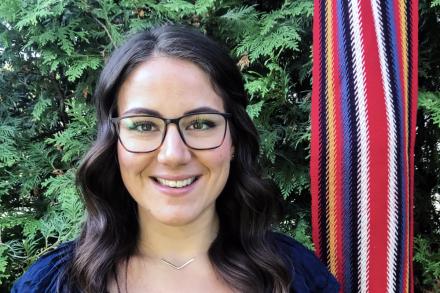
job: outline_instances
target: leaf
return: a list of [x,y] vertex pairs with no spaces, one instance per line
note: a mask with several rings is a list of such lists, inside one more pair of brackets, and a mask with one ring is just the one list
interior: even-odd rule
[[165,1],[159,4],[157,8],[161,10],[162,11],[167,11],[167,14],[173,18],[177,18],[177,16],[178,16],[182,17],[186,15],[192,14],[196,11],[195,10],[194,4],[191,3],[187,1],[181,0],[175,0],[171,1]]
[[49,0],[39,1],[36,3],[27,2],[27,5],[22,8],[21,13],[21,19],[17,22],[16,26],[18,30],[21,30],[28,26],[36,26],[38,23],[40,21],[51,16],[58,16],[62,14],[67,1]]
[[7,273],[8,261],[9,259],[7,255],[8,249],[9,248],[5,245],[1,243],[0,244],[0,285],[3,283],[2,280],[8,278],[9,276],[8,271]]
[[36,237],[36,234],[40,228],[40,222],[37,220],[31,218],[27,218],[25,222],[23,222],[23,231],[24,235],[28,238],[33,239]]
[[102,62],[101,58],[88,56],[77,56],[74,62],[70,67],[65,73],[68,78],[69,81],[73,82],[79,78],[81,77],[85,70],[89,68],[95,70],[100,67],[100,66]]
[[197,0],[194,5],[195,13],[199,15],[202,15],[207,14],[207,13],[215,8],[216,0]]
[[[309,187],[308,170],[304,170],[304,168],[299,168],[294,166],[293,162],[289,162],[289,158],[284,157],[280,159],[285,163],[280,163],[279,166],[272,176],[275,181],[280,188],[282,194],[284,198],[288,198],[294,190],[298,194],[304,190]],[[295,168],[295,174],[293,174],[288,171],[293,169],[291,168]]]
[[16,163],[20,158],[19,153],[16,147],[15,140],[16,139],[15,134],[19,132],[15,127],[3,124],[0,124],[0,168],[6,167],[10,167]]
[[248,105],[247,109],[246,110],[251,119],[253,119],[253,120],[258,117],[261,111],[262,107],[264,103],[264,100],[262,100],[254,104]]
[[8,22],[15,22],[15,21],[17,17],[17,13],[21,8],[21,4],[19,0],[4,0],[0,2],[0,18]]
[[278,135],[277,131],[272,130],[272,131],[264,129],[261,134],[262,139],[261,140],[261,147],[263,152],[272,164],[273,162],[274,164],[276,158],[275,151],[275,145],[278,139]]
[[[228,38],[239,42],[247,35],[252,35],[258,32],[259,13],[256,11],[255,6],[240,6],[242,7],[233,8],[229,10],[223,15],[219,19],[223,25],[220,29],[224,32],[223,33],[227,34]],[[235,54],[238,56],[241,54]]]
[[305,218],[304,214],[300,214],[299,219],[295,226],[293,238],[301,243],[311,250],[315,249],[314,248],[314,247],[310,233],[311,228],[310,226],[305,219]]
[[64,162],[78,161],[80,157],[84,154],[91,144],[92,134],[94,132],[95,120],[94,110],[90,106],[85,104],[84,102],[77,99],[72,99],[67,102],[67,112],[72,121],[63,131],[55,133],[53,137],[46,139],[46,143],[56,146],[63,154],[61,160]]
[[36,121],[40,121],[44,112],[46,111],[51,104],[51,100],[47,98],[41,96],[38,100],[36,104],[35,103],[34,108],[32,112],[33,120]]
[[431,243],[429,239],[420,236],[416,236],[414,240],[415,251],[414,256],[414,262],[419,263],[423,268],[424,284],[433,284],[440,279],[440,251],[434,247],[438,247],[438,242],[432,241]]
[[440,127],[440,92],[419,92],[419,98],[418,102],[420,107],[426,110],[431,116],[431,118],[435,124],[439,127]]

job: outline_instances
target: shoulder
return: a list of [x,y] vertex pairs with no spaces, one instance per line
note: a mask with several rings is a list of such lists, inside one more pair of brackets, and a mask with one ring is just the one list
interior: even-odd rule
[[314,253],[292,238],[280,233],[272,232],[271,237],[276,247],[289,266],[293,276],[292,289],[296,292],[339,292],[339,285],[334,277],[316,256]]
[[15,283],[12,288],[11,293],[26,292],[34,293],[53,292],[67,292],[62,289],[62,281],[66,267],[70,262],[72,258],[74,249],[74,242],[69,242],[59,246],[58,248],[44,255],[33,264],[29,268]]

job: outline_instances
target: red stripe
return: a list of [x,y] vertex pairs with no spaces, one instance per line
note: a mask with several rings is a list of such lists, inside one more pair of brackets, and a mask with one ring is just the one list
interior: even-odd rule
[[385,96],[381,75],[380,61],[378,57],[378,46],[375,32],[373,14],[370,2],[366,0],[360,2],[360,9],[362,17],[362,27],[364,39],[363,41],[365,57],[366,89],[367,105],[370,142],[370,160],[369,164],[370,168],[370,243],[369,266],[369,292],[382,292],[386,287],[387,267],[386,269],[387,251],[386,247],[387,239],[387,201],[386,201],[388,185],[388,141]]
[[[412,55],[412,61],[410,69],[412,73],[412,80],[408,81],[412,84],[411,96],[412,100],[411,117],[412,117],[410,129],[411,134],[410,149],[410,168],[409,173],[410,179],[409,216],[410,222],[409,245],[409,259],[413,260],[413,237],[414,233],[413,228],[413,213],[414,181],[414,153],[416,130],[418,86],[418,43],[418,0],[410,1],[410,6],[412,17],[411,21],[412,35],[410,36],[412,40],[412,45],[411,49]],[[409,266],[410,288],[411,293],[414,293],[413,274],[413,262],[410,260]]]
[[[313,78],[311,109],[311,157],[310,162],[311,190],[312,198],[311,196],[312,210],[312,236],[315,246],[315,250],[317,255],[321,254],[319,231],[320,228],[319,223],[319,216],[323,211],[319,211],[319,146],[320,142],[319,139],[320,135],[319,118],[319,100],[320,94],[319,89],[319,85],[321,81],[320,76],[320,72],[321,70],[319,62],[321,57],[321,53],[319,49],[320,39],[320,27],[323,21],[319,19],[320,15],[321,1],[315,0],[313,24],[313,50],[312,54],[313,62],[312,74]],[[325,247],[321,249],[326,249]]]

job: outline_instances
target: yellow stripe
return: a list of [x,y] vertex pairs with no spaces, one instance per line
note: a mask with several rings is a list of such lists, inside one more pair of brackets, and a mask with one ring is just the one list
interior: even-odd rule
[[[404,144],[405,150],[408,150],[409,143],[408,138],[410,126],[409,123],[409,95],[408,90],[409,86],[408,71],[408,40],[407,29],[408,25],[408,20],[406,16],[406,12],[408,8],[405,1],[398,1],[401,23],[400,27],[401,33],[402,59],[403,80],[402,87],[403,92],[404,120],[404,130],[407,135],[405,137],[405,142]],[[409,292],[409,261],[404,268],[404,277],[405,283],[403,284],[404,292]],[[407,169],[406,176],[409,180],[409,159],[410,161],[409,152],[404,160],[406,160]],[[410,252],[409,241],[409,237],[406,237],[405,241],[406,251],[409,258]],[[410,231],[410,226],[409,221],[406,221],[406,235],[409,235]],[[407,181],[407,192],[409,192],[409,181]],[[407,215],[409,215],[409,210],[407,207]]]
[[[408,134],[409,125],[408,124],[408,116],[409,110],[408,99],[409,101],[408,94],[408,61],[408,43],[407,28],[408,24],[406,16],[406,1],[398,1],[400,15],[401,23],[400,27],[401,33],[402,59],[401,61],[403,73],[403,80],[402,84],[403,96],[404,113],[404,133]],[[405,138],[405,147],[407,150],[408,142],[408,135]]]
[[337,184],[336,177],[336,164],[338,161],[336,154],[336,140],[337,138],[335,128],[335,110],[334,75],[334,65],[332,56],[334,51],[333,44],[333,38],[336,37],[332,21],[333,8],[332,4],[333,0],[327,1],[326,26],[326,41],[327,53],[326,58],[327,62],[327,75],[326,75],[328,86],[327,91],[328,89],[328,102],[327,129],[329,141],[328,162],[328,188],[329,192],[328,196],[329,202],[329,212],[328,210],[329,224],[328,230],[329,234],[329,245],[328,249],[329,253],[330,269],[333,274],[337,274],[337,244],[336,232],[338,228],[338,225],[336,217],[337,210],[336,205],[336,188]]

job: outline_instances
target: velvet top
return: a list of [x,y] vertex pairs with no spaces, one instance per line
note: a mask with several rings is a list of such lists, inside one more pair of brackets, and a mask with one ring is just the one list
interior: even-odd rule
[[[289,264],[289,268],[293,277],[293,281],[291,285],[291,292],[307,293],[318,292],[326,292],[330,293],[339,291],[339,286],[336,280],[314,254],[294,239],[279,233],[272,233],[272,238],[281,254]],[[52,293],[57,292],[57,287],[61,293],[75,293],[79,291],[68,288],[64,279],[66,277],[64,273],[68,263],[71,261],[74,251],[74,242],[69,242],[62,245],[53,251],[45,255],[35,262],[15,283],[12,289],[11,293],[20,293],[24,292],[33,293]]]

